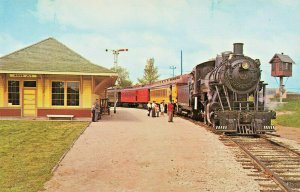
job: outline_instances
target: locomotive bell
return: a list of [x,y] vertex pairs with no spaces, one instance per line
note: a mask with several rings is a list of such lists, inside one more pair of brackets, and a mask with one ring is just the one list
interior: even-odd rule
[[234,46],[233,49],[233,53],[236,55],[243,55],[243,43],[234,43],[233,46]]
[[224,51],[226,52],[222,52],[222,57],[225,61],[225,59],[229,59],[229,58],[232,53],[231,51]]

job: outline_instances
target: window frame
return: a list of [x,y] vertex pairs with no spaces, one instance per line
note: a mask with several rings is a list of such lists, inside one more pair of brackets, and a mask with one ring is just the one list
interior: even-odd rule
[[[35,80],[23,80],[23,84],[22,82],[23,86],[23,88],[37,88],[37,81]],[[27,85],[25,86],[26,81],[27,82],[35,82],[35,86],[29,86]]]
[[[58,80],[55,80],[51,81],[51,99],[50,103],[51,101],[51,106],[54,107],[61,107],[65,106],[65,82],[63,81]],[[53,102],[53,97],[54,99],[53,94],[53,84],[54,82],[61,83],[63,83],[63,88],[62,86],[63,90],[63,93],[62,91],[63,97],[63,105],[54,105]],[[59,95],[59,93],[55,93],[58,95]],[[58,89],[60,88],[58,87],[57,87]]]
[[289,70],[289,63],[285,62],[285,66],[284,70],[287,71]]
[[[67,81],[65,82],[66,86],[65,84],[66,88],[65,86],[66,90],[66,106],[71,107],[80,107],[80,81]],[[78,85],[78,93],[74,94],[70,93],[68,93],[68,83],[77,83]],[[71,95],[78,95],[78,105],[68,105],[68,99],[69,101],[68,96]],[[76,98],[75,101],[76,103]]]
[[[8,106],[13,106],[16,107],[21,106],[21,91],[20,93],[21,87],[21,81],[19,80],[18,80],[11,79],[7,80],[7,104]],[[10,104],[9,100],[11,99],[9,97],[10,93],[16,93],[14,92],[10,92],[9,89],[9,82],[11,81],[18,82],[18,104],[15,104],[11,103],[11,105]]]
[[[51,107],[55,107],[59,108],[64,107],[73,108],[77,108],[81,107],[81,90],[80,81],[72,80],[74,81],[62,80],[57,79],[55,80],[51,80],[50,83],[51,87],[50,88],[51,92],[50,93],[50,101]],[[64,89],[63,105],[53,105],[52,102],[53,97],[52,88],[52,82],[60,82],[64,83],[63,89]],[[67,84],[73,82],[78,83],[78,94],[79,98],[78,99],[78,104],[80,105],[68,105],[68,90]]]

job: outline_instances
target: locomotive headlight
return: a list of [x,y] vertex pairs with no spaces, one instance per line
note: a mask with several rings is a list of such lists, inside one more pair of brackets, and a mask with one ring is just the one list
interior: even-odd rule
[[241,66],[242,66],[242,68],[246,70],[249,69],[249,63],[245,62],[243,62]]

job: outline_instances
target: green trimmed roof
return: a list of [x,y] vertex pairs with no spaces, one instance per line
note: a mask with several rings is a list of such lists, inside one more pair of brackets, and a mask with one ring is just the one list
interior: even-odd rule
[[31,73],[40,72],[47,72],[52,74],[68,72],[81,74],[102,74],[111,73],[114,77],[116,74],[112,71],[108,69],[92,63],[75,52],[67,47],[63,44],[53,38],[49,38],[42,41],[7,55],[0,58],[0,73],[12,71],[13,72],[33,72]]

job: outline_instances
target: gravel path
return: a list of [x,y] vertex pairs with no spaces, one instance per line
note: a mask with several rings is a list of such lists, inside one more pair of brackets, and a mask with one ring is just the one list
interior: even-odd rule
[[45,184],[46,191],[61,191],[65,192],[72,191],[127,192],[166,192],[170,191],[175,192],[200,192],[205,191],[252,192],[259,191],[259,187],[252,177],[247,176],[248,170],[243,169],[241,165],[235,161],[232,152],[228,149],[218,140],[218,136],[213,134],[198,126],[188,121],[175,117],[174,123],[167,123],[167,117],[152,118],[146,116],[146,111],[137,109],[125,109],[121,108],[114,114],[109,117],[105,116],[100,122],[92,123],[77,141],[74,146],[65,157],[49,182]]
[[291,127],[277,126],[275,127],[277,128],[275,133],[280,135],[281,137],[292,140],[296,141],[299,145],[300,143],[300,128]]

